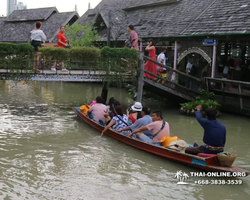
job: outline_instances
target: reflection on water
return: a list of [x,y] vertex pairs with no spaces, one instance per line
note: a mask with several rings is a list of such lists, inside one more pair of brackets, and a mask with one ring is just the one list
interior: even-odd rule
[[[107,137],[100,138],[100,134],[76,117],[72,111],[71,107],[89,102],[101,93],[101,85],[93,84],[49,82],[30,82],[26,84],[1,81],[0,87],[0,199],[65,199],[69,200],[80,199],[122,199],[126,200],[131,199],[176,199],[180,200],[193,199],[249,199],[250,193],[250,178],[243,178],[244,184],[240,186],[201,186],[192,184],[186,185],[177,185],[174,176],[177,170],[188,172],[195,170],[150,154],[140,151]],[[249,125],[249,119],[224,114],[220,119],[228,128],[227,143],[227,149],[238,155],[235,165],[250,169]],[[193,117],[180,116],[177,109],[151,100],[144,102],[149,105],[152,109],[160,107],[164,110],[164,118],[170,123],[171,135],[177,135],[186,141],[202,143],[202,129]],[[127,98],[127,92],[121,89],[112,88],[109,92],[109,97],[114,96],[125,105],[134,103]],[[193,184],[195,179],[190,177],[189,182]]]

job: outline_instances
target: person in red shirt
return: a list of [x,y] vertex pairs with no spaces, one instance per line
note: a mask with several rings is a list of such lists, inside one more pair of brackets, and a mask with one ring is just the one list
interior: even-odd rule
[[[65,26],[61,26],[60,29],[60,31],[57,36],[57,47],[61,48],[65,48],[68,47],[67,41],[68,42],[69,42],[68,38],[66,41],[66,38],[64,34],[65,30]],[[64,62],[61,62],[62,70],[63,71],[68,72],[68,71],[64,66]],[[52,71],[56,71],[56,66],[57,62],[54,62],[54,64],[52,68],[51,69]]]

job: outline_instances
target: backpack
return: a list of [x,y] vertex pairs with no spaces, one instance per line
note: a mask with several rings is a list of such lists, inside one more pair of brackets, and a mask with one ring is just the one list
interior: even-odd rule
[[194,65],[193,65],[190,72],[190,75],[195,76],[198,72],[198,67],[197,67]]

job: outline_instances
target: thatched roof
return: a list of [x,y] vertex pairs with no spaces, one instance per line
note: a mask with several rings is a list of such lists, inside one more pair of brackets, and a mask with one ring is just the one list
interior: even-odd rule
[[25,43],[30,41],[30,31],[34,29],[35,23],[37,21],[41,21],[43,25],[42,28],[47,37],[48,42],[56,42],[56,36],[59,31],[60,26],[68,24],[73,24],[79,17],[76,12],[71,12],[59,13],[55,7],[51,8],[32,9],[22,10],[15,10],[11,15],[6,18],[2,19],[0,17],[0,42],[6,42]]
[[[102,0],[96,8],[85,13],[78,21],[79,23],[83,24],[89,21],[94,25],[98,25],[101,17],[106,26],[111,26],[111,39],[116,40],[125,40],[127,37],[127,27],[129,24],[133,24],[140,37],[171,37],[208,35],[231,34],[243,34],[250,33],[250,0],[136,0]],[[107,40],[106,34],[100,36],[102,40]]]

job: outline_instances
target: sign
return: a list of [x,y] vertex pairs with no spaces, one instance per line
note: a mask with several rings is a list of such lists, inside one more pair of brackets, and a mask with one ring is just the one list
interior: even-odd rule
[[204,39],[203,41],[203,45],[217,45],[218,44],[218,40],[216,39]]

